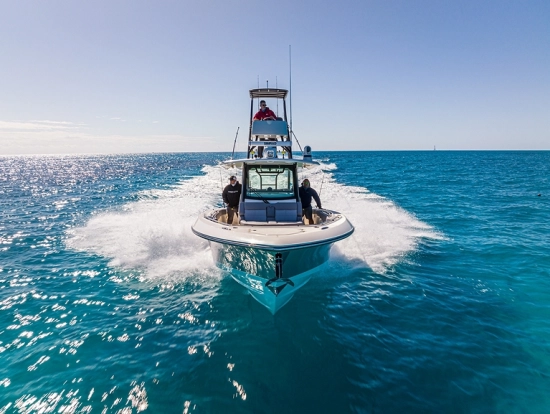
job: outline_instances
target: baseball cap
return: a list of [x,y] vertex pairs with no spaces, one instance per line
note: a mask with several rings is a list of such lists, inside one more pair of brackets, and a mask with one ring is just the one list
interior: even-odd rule
[[236,176],[232,175],[233,176],[229,177],[229,180],[237,180]]

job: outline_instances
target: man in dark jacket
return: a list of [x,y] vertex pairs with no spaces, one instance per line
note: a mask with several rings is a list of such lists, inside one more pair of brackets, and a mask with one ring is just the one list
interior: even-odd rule
[[313,219],[311,202],[313,197],[318,207],[318,208],[322,208],[320,199],[316,191],[310,187],[310,183],[308,179],[304,179],[299,189],[299,195],[302,205],[302,216],[306,217],[309,225],[314,224]]
[[230,180],[230,184],[225,187],[223,191],[222,196],[224,202],[227,206],[227,213],[228,217],[227,222],[229,224],[233,224],[234,213],[238,213],[239,202],[242,190],[242,185],[237,181],[236,176],[232,176],[228,179]]

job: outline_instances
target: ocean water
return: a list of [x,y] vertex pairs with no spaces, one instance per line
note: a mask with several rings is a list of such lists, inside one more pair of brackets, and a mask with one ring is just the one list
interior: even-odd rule
[[189,228],[199,213],[221,203],[221,190],[229,174],[215,165],[229,155],[205,153],[95,156],[36,156],[0,157],[0,413],[281,413],[550,413],[550,151],[427,152],[325,152],[314,154],[323,164],[306,175],[321,195],[324,207],[344,212],[356,227],[355,235],[335,245],[329,262],[274,317],[252,298],[246,290],[213,265],[207,242],[194,236]]

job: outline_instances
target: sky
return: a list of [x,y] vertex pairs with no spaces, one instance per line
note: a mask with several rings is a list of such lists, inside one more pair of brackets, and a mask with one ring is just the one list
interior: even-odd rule
[[[145,1],[141,0],[77,1],[72,0],[28,1],[0,0],[0,155],[23,154],[112,153],[231,151],[238,127],[237,151],[246,149],[250,111],[249,89],[261,86],[291,88],[292,127],[300,143],[318,150],[429,150],[550,149],[550,1],[462,0],[263,1]],[[292,53],[290,72],[289,45]]]

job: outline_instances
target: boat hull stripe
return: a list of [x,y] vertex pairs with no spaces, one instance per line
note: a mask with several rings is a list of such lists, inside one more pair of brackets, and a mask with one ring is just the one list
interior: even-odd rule
[[244,247],[250,247],[262,250],[277,251],[283,251],[311,247],[321,245],[334,243],[350,236],[354,231],[353,227],[350,231],[338,236],[328,239],[312,242],[280,246],[261,244],[247,243],[212,237],[199,232],[192,228],[193,233],[198,236],[207,240],[223,244]]

